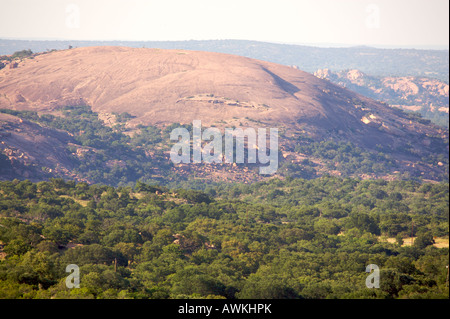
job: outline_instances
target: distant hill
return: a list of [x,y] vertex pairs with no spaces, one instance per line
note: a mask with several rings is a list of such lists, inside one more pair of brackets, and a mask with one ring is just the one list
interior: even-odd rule
[[374,76],[415,76],[435,78],[448,83],[449,79],[449,50],[382,49],[368,47],[326,48],[240,40],[181,41],[156,42],[152,41],[143,42],[134,41],[38,41],[16,40],[0,40],[0,54],[9,54],[26,49],[30,49],[34,52],[40,52],[55,49],[59,50],[66,49],[70,46],[75,47],[98,46],[123,46],[141,48],[179,49],[225,53],[238,55],[285,65],[294,65],[307,72],[312,73],[319,69],[329,69],[333,71],[338,71],[350,69],[357,69]]
[[175,166],[169,159],[170,142],[167,133],[179,123],[188,126],[195,120],[201,120],[204,127],[213,126],[220,129],[234,127],[275,127],[280,129],[280,165],[277,175],[312,178],[326,174],[350,176],[395,178],[405,176],[436,180],[445,179],[448,172],[448,131],[431,124],[429,120],[399,110],[341,87],[296,68],[234,55],[196,51],[151,49],[110,46],[77,48],[25,56],[16,59],[14,67],[7,66],[0,70],[0,113],[6,113],[0,120],[1,148],[0,169],[7,173],[4,178],[11,178],[11,172],[23,178],[40,179],[42,175],[67,177],[94,182],[113,184],[126,184],[140,179],[168,181],[184,176],[220,180],[250,181],[261,178],[251,166],[210,165],[200,166]]
[[336,72],[331,71],[327,69],[320,69],[314,73],[317,77],[328,80],[336,84],[366,96],[406,110],[420,113],[423,117],[431,120],[435,123],[448,128],[449,124],[449,85],[442,81],[435,79],[423,77],[391,77],[377,77],[366,74],[358,70],[347,70]]

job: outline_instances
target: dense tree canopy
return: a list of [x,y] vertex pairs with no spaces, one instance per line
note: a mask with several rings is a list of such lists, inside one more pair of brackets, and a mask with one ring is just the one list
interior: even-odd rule
[[[313,180],[288,178],[284,180],[275,179],[253,184],[224,184],[201,191],[174,189],[139,182],[133,187],[111,187],[53,179],[37,183],[15,180],[0,183],[0,298],[290,298],[448,298],[448,288],[445,284],[449,248],[436,248],[436,238],[448,238],[448,183],[426,184],[409,181],[364,181],[347,178],[324,177]],[[381,288],[376,289],[365,288],[366,268],[371,263],[380,267]],[[65,284],[66,268],[70,263],[80,266],[80,288],[68,289]],[[411,233],[415,238],[413,246],[410,240]]]

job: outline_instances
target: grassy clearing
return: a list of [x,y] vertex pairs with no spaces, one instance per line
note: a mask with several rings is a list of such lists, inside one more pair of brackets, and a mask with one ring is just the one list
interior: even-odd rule
[[77,203],[84,207],[86,207],[89,202],[88,200],[83,200],[77,199],[73,197],[66,195],[62,195],[59,197],[65,198],[69,198],[73,200]]
[[448,248],[449,246],[449,238],[443,237],[441,238],[437,238],[436,237],[434,246],[438,248]]
[[[439,238],[434,238],[435,242],[434,247],[439,248],[448,248],[449,246],[449,238],[447,237],[437,237]],[[403,238],[403,243],[402,247],[409,246],[413,244],[416,237],[406,237],[408,238]],[[382,242],[388,242],[393,244],[397,243],[395,238],[388,238],[380,235],[379,240]]]

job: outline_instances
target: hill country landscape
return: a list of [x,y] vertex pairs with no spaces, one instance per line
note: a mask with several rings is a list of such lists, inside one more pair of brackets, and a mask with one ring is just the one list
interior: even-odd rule
[[[242,41],[130,42],[111,43],[1,40],[0,80],[0,298],[197,299],[345,299],[448,298],[446,267],[448,263],[448,171],[449,161],[448,122],[448,51],[378,49],[366,47],[342,48],[321,48]],[[200,119],[204,128],[279,128],[278,171],[272,175],[260,175],[256,163],[175,164],[169,159],[172,142],[169,137],[174,128],[183,127],[192,132],[192,123]],[[65,285],[65,265],[78,264],[82,272],[81,288],[71,289]],[[365,287],[366,265],[380,265],[382,280],[379,290]]]

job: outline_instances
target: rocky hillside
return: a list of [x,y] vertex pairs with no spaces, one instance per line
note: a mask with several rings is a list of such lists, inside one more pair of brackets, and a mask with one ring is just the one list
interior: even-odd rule
[[322,79],[326,79],[338,85],[359,93],[366,96],[409,111],[419,112],[426,118],[430,119],[439,124],[448,127],[449,101],[449,84],[437,79],[422,77],[377,77],[366,74],[356,69],[337,72],[330,71],[329,69],[320,69],[313,74]]
[[21,119],[22,118],[6,114],[0,113],[0,135],[2,154],[2,158],[0,158],[0,171],[3,178],[13,178],[18,177],[40,179],[51,177],[55,175],[69,177],[76,177],[71,171],[74,167],[68,148],[75,140],[67,132],[44,127],[34,122]]
[[322,47],[241,40],[165,41],[81,41],[67,40],[53,41],[47,40],[43,41],[35,40],[12,40],[0,39],[0,55],[9,54],[26,49],[30,49],[34,52],[48,51],[53,49],[61,50],[73,47],[118,46],[140,48],[151,48],[200,51],[223,53],[237,55],[276,63],[284,65],[297,65],[304,71],[312,73],[319,69],[327,68],[334,71],[357,69],[367,74],[378,76],[414,76],[434,78],[449,82],[449,52],[447,47],[433,50],[427,49],[384,49],[365,46],[347,47],[338,48],[334,47]]
[[[169,143],[166,132],[174,122],[190,126],[193,120],[201,120],[204,127],[275,127],[280,129],[280,168],[277,174],[310,177],[326,174],[369,176],[401,176],[406,173],[413,176],[439,180],[445,175],[448,165],[448,132],[421,119],[292,67],[226,54],[179,50],[142,49],[122,47],[90,47],[51,52],[20,60],[14,68],[5,67],[0,72],[0,108],[11,117],[2,117],[2,144],[3,162],[14,166],[17,161],[28,167],[35,166],[48,173],[57,171],[61,174],[95,182],[127,183],[145,176],[147,180],[168,176],[167,170],[179,172],[174,175],[193,175],[222,180],[232,171],[235,179],[244,180],[255,173],[250,167],[232,168],[221,165],[214,166],[174,167],[168,160]],[[48,136],[45,146],[41,147],[35,136]],[[22,154],[31,160],[27,165]]]

